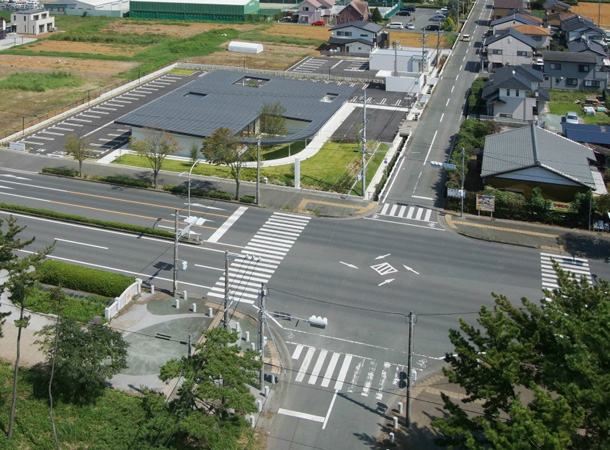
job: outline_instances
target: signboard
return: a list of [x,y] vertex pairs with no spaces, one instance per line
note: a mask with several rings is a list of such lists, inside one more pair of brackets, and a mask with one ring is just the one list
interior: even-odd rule
[[486,211],[495,212],[495,197],[487,195],[477,195],[476,208],[479,211]]
[[447,191],[447,195],[448,197],[459,198],[465,198],[465,190],[455,189],[448,188]]
[[444,168],[447,169],[457,169],[457,166],[454,164],[448,163],[444,163]]
[[12,142],[9,143],[9,147],[11,150],[24,151],[25,151],[26,147],[24,143]]
[[567,213],[576,213],[577,211],[574,207],[572,203],[562,202],[558,202],[552,201],[550,205],[549,209],[553,211],[557,211]]

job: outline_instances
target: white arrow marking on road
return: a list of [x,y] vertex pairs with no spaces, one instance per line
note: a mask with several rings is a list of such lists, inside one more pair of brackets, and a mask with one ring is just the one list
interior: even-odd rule
[[388,284],[395,280],[396,279],[389,279],[382,282],[383,283],[378,284],[378,286],[382,286],[383,285]]
[[13,190],[14,188],[6,186],[0,185],[0,189],[8,189]]
[[410,267],[407,266],[403,264],[403,266],[405,269],[414,273],[417,275],[419,275],[419,273]]
[[15,175],[9,174],[0,174],[0,176],[14,178],[14,179],[23,180],[30,180],[29,178],[21,177]]
[[[222,211],[226,209],[221,208],[204,205],[197,203],[191,203],[191,206],[201,207],[204,208],[216,210],[220,210]],[[185,205],[188,205],[188,203],[185,203]]]
[[377,260],[382,259],[391,255],[391,253],[389,253],[385,255],[381,255],[375,258],[375,260]]
[[358,267],[352,264],[347,263],[342,261],[340,261],[340,263],[347,266],[351,268],[358,269]]

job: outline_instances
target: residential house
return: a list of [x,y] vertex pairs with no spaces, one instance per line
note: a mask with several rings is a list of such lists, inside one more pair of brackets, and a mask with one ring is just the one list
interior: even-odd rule
[[485,38],[483,45],[483,54],[487,62],[487,66],[489,70],[493,70],[499,67],[508,65],[515,66],[532,63],[534,53],[537,44],[534,40],[511,28],[500,31],[495,35]]
[[529,10],[521,8],[511,9],[506,15],[508,16],[513,15],[520,15],[525,17],[532,21],[536,22],[537,23],[541,26],[543,26],[544,21]]
[[380,33],[383,27],[371,22],[357,21],[337,25],[331,28],[332,35],[328,42],[332,51],[365,55],[368,55],[373,49],[377,48],[382,39]]
[[337,18],[337,24],[343,24],[352,22],[361,21],[368,22],[371,18],[371,14],[368,3],[366,1],[356,0],[352,0],[349,4],[338,13]]
[[494,4],[493,8],[494,10],[493,15],[493,19],[498,19],[504,17],[509,14],[510,11],[516,9],[530,9],[530,4],[529,0],[494,0]]
[[596,64],[599,66],[609,66],[610,64],[608,60],[609,56],[609,52],[607,47],[601,43],[594,41],[590,41],[585,38],[579,38],[568,43],[568,48],[570,52],[579,53],[588,53],[592,54],[596,56]]
[[576,193],[589,191],[596,188],[596,182],[593,173],[597,171],[595,165],[595,156],[591,149],[552,132],[532,124],[521,128],[489,135],[485,139],[481,173],[484,183],[497,188],[520,192],[529,197],[533,188],[538,187],[542,190],[542,195],[548,199],[567,202],[572,201]]
[[571,140],[585,144],[592,148],[599,163],[606,167],[610,167],[610,126],[587,124],[572,124],[564,122],[562,125],[562,131],[564,136]]
[[298,22],[304,24],[310,24],[317,21],[323,21],[328,24],[334,22],[337,14],[334,0],[305,0],[298,6],[299,16]]
[[573,52],[549,51],[544,51],[542,55],[544,63],[543,71],[545,75],[545,81],[542,86],[550,89],[581,90],[596,91],[607,87],[608,72],[602,71],[597,64],[597,57],[593,54],[586,52],[577,53]]
[[536,44],[536,48],[539,49],[549,50],[552,39],[550,29],[531,25],[520,25],[518,26],[512,27],[514,30],[519,32],[526,36],[530,37]]
[[546,22],[548,26],[552,26],[556,27],[560,29],[563,22],[569,19],[574,17],[578,17],[578,14],[571,12],[563,12],[555,15],[551,15],[546,17]]
[[516,27],[516,26],[527,25],[538,27],[541,25],[538,22],[527,16],[522,14],[513,14],[493,21],[489,24],[494,34],[500,31]]
[[561,15],[570,12],[571,5],[558,0],[548,0],[543,6],[545,13],[545,19],[548,25],[552,25],[556,26],[559,24]]
[[53,31],[55,26],[54,21],[54,17],[50,16],[49,12],[42,9],[38,9],[34,10],[27,10],[11,13],[11,20],[17,34],[29,34],[36,35]]
[[486,102],[488,110],[487,114],[495,119],[500,119],[504,118],[521,120],[531,122],[536,120],[538,114],[544,110],[546,103],[550,101],[549,90],[540,87],[544,79],[541,72],[525,66],[500,67],[495,73],[491,75],[489,81],[485,83],[482,93],[482,97]]
[[589,40],[600,41],[605,37],[605,31],[602,29],[597,27],[590,19],[579,16],[575,16],[567,19],[562,22],[561,27],[562,33],[567,43],[578,38],[585,37]]
[[5,19],[0,17],[0,39],[5,39],[7,35],[6,27],[6,23]]

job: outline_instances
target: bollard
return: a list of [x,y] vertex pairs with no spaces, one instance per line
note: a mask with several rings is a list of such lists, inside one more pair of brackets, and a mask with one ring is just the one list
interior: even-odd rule
[[269,388],[270,390],[269,386],[264,386],[264,394],[267,399],[269,396]]
[[197,311],[196,303],[192,303],[192,312],[196,313]]
[[262,411],[262,402],[260,399],[256,401],[257,405],[257,409],[259,413]]
[[183,297],[186,301],[188,298],[187,290],[184,290],[183,293]]
[[249,342],[250,340],[250,333],[251,332],[247,331],[245,333],[245,338],[246,342]]
[[251,349],[255,351],[256,350],[256,346],[254,342],[252,342],[251,345]]
[[263,339],[263,346],[266,346],[267,344],[267,337],[264,336]]
[[404,403],[400,402],[398,404],[398,410],[400,415],[404,414],[403,413],[403,404]]
[[151,284],[150,287],[150,294],[153,295],[154,295],[155,291],[155,289],[154,285]]
[[276,384],[277,378],[275,374],[271,374],[271,384],[274,385]]
[[240,324],[239,322],[236,322],[235,330],[238,334],[241,333],[241,329]]
[[210,307],[208,309],[208,314],[210,318],[213,317],[213,309],[214,308]]
[[396,430],[398,427],[398,417],[393,417],[393,428]]
[[249,419],[251,426],[251,428],[254,428],[255,424],[255,420],[253,415],[251,415],[250,417],[249,415]]
[[393,432],[390,432],[389,435],[390,440],[390,444],[394,444],[395,442],[395,436]]
[[179,309],[179,299],[175,299],[175,308],[178,309]]

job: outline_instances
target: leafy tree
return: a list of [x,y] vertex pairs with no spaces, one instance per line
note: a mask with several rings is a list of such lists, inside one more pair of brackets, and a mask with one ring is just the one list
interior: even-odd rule
[[610,194],[603,194],[605,195],[600,195],[595,198],[595,202],[596,212],[599,214],[603,214],[609,212],[610,212]]
[[[610,316],[610,284],[602,279],[597,286],[590,286],[584,277],[578,280],[567,275],[555,264],[559,288],[552,291],[544,290],[545,297],[540,305],[523,298],[521,308],[514,307],[506,297],[494,294],[495,304],[493,310],[482,306],[476,327],[460,319],[460,331],[450,330],[449,336],[456,353],[445,355],[450,367],[444,370],[450,381],[463,387],[467,393],[461,405],[452,402],[446,395],[442,396],[448,417],[434,420],[433,425],[443,433],[437,444],[457,448],[479,449],[490,448],[517,449],[602,449],[610,447],[610,369],[610,336],[607,329]],[[468,414],[468,405],[478,401],[483,409],[483,415]]]
[[380,12],[379,9],[380,8],[375,7],[372,11],[372,21],[376,23],[380,23],[383,19],[383,17]]
[[194,165],[197,160],[198,160],[200,156],[200,152],[199,147],[198,145],[193,143],[190,148],[189,153],[189,157],[191,161],[191,165]]
[[[69,318],[62,318],[57,327],[53,325],[46,326],[36,334],[44,337],[41,341],[37,341],[49,364],[55,363],[55,377],[58,382],[60,391],[68,398],[74,401],[83,402],[100,395],[106,386],[107,380],[127,367],[127,349],[129,345],[123,338],[120,332],[114,330],[102,324],[92,324],[84,328],[73,319]],[[56,336],[58,345],[56,351],[54,345]]]
[[145,157],[148,161],[153,172],[153,186],[155,189],[158,187],[157,182],[158,175],[167,156],[183,149],[179,144],[172,134],[160,130],[148,129],[144,131],[146,135],[142,140],[132,137],[130,143],[130,147],[140,156]]
[[253,159],[255,155],[256,149],[242,146],[233,135],[232,131],[228,128],[224,127],[219,127],[209,137],[204,139],[201,150],[202,154],[213,164],[218,165],[225,165],[229,166],[232,176],[236,183],[236,188],[235,199],[239,199],[240,180],[241,170],[244,162]]
[[261,125],[261,133],[271,137],[275,137],[284,135],[287,133],[286,124],[286,118],[282,115],[286,112],[286,108],[278,101],[278,102],[270,104],[267,103],[263,104],[262,108],[258,112]]
[[162,442],[173,439],[186,448],[203,449],[238,449],[238,440],[249,427],[244,415],[256,411],[255,400],[247,385],[257,384],[257,375],[261,365],[255,352],[251,350],[242,351],[236,343],[238,338],[236,333],[230,333],[223,328],[215,328],[205,333],[206,341],[202,344],[197,345],[193,356],[179,360],[171,360],[161,368],[160,378],[165,381],[182,375],[185,379],[181,388],[180,397],[168,405],[169,411],[181,411],[173,416],[175,434],[156,440]]
[[[11,302],[19,307],[19,319],[15,320],[15,325],[18,329],[16,347],[16,357],[14,367],[13,387],[11,408],[7,438],[12,438],[15,415],[20,356],[20,349],[22,330],[29,325],[30,316],[25,315],[26,306],[28,295],[34,287],[39,277],[38,269],[43,260],[53,249],[53,245],[49,246],[42,250],[19,258],[16,253],[33,243],[36,238],[31,238],[24,241],[19,238],[19,234],[24,230],[26,226],[19,226],[15,218],[11,215],[6,221],[6,231],[0,229],[0,270],[7,271],[7,279],[2,286],[2,291],[8,291]],[[0,225],[5,224],[1,220]]]
[[73,157],[79,164],[79,177],[83,178],[82,177],[82,169],[83,161],[88,158],[92,157],[93,153],[87,148],[90,144],[90,139],[81,137],[74,133],[70,133],[67,137],[64,147],[69,155]]

